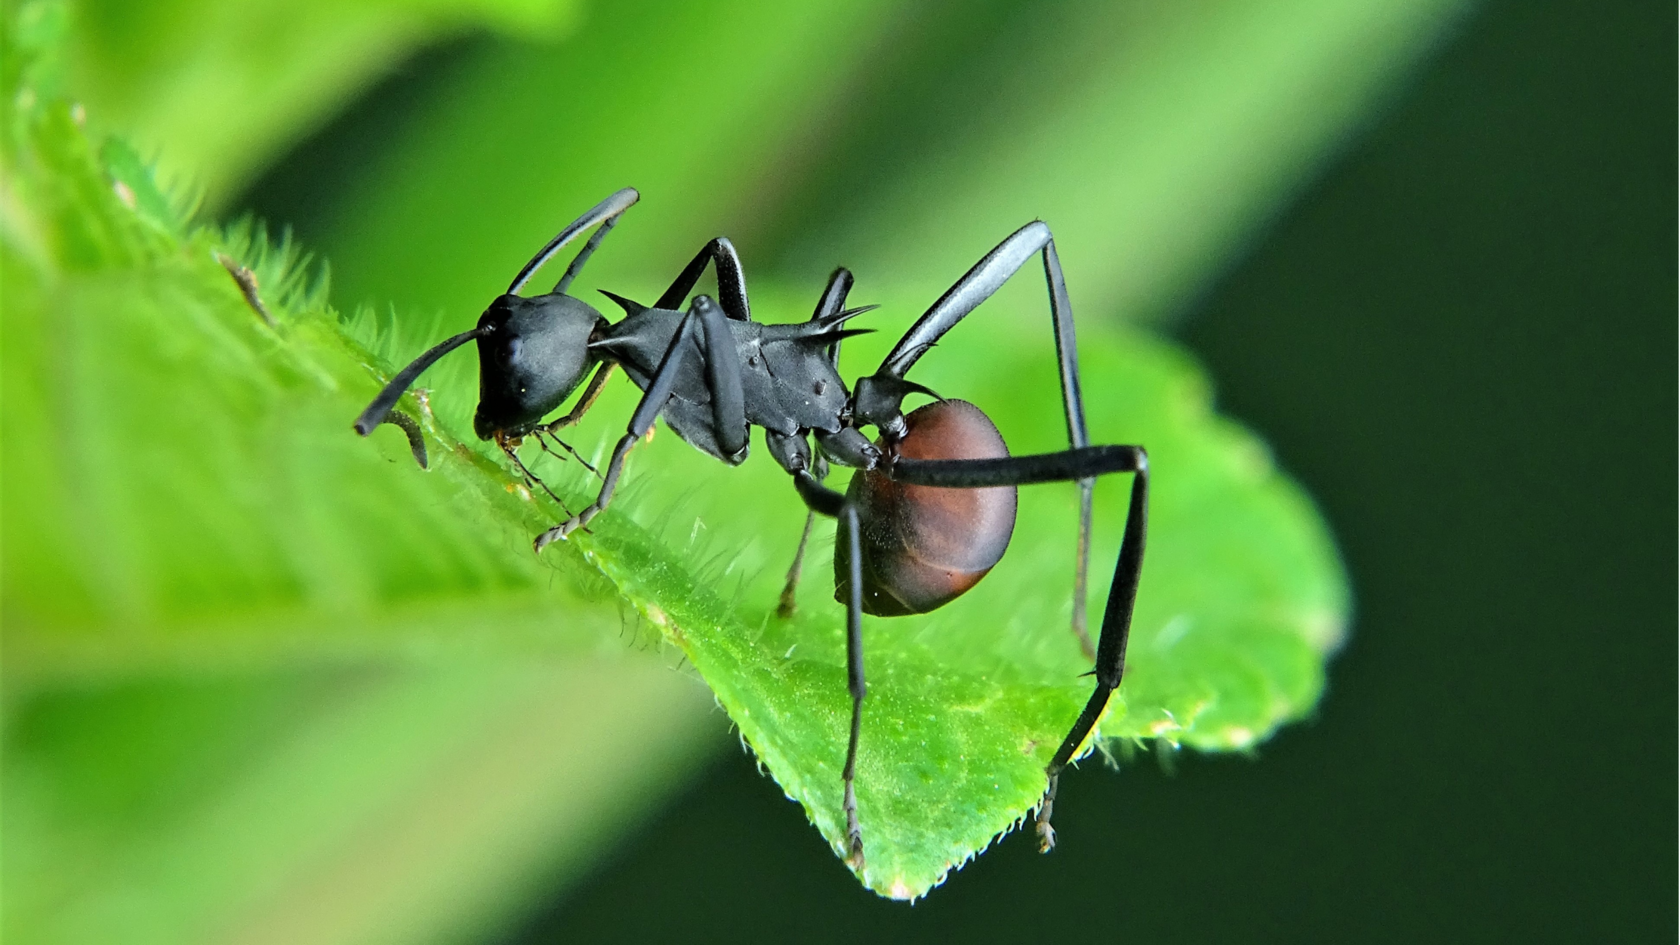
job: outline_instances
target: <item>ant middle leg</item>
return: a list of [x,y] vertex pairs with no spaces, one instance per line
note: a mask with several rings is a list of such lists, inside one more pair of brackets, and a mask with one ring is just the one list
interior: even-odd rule
[[[819,484],[825,480],[829,470],[827,460],[819,453],[813,457],[802,433],[796,446],[771,431],[767,431],[767,442],[773,454],[791,474],[809,470]],[[810,320],[819,322],[837,318],[845,313],[845,302],[854,283],[852,272],[840,266],[832,272]],[[778,618],[789,619],[796,610],[796,591],[801,575],[803,562],[816,517],[815,510],[809,509],[793,561],[787,573],[776,611]],[[834,340],[824,354],[837,371],[841,340]]]
[[[880,457],[875,447],[855,429],[843,428],[831,434],[813,430],[819,449],[813,453],[804,430],[793,436],[779,434],[772,430],[766,430],[766,443],[772,455],[791,475],[808,477],[819,485],[825,480],[830,468],[827,456],[833,456],[837,463],[855,468],[873,468]],[[790,618],[796,609],[796,592],[809,539],[814,526],[816,510],[810,507],[794,559],[787,574],[776,612],[779,618]]]
[[[796,594],[801,575],[803,562],[814,526],[816,515],[815,511],[808,509],[806,519],[793,561],[787,573],[783,589],[780,595],[776,612],[778,617],[785,619],[790,618],[796,610]],[[820,483],[825,479],[829,470],[826,460],[819,456],[815,460],[813,476]]]
[[847,677],[852,706],[843,776],[843,794],[842,809],[846,825],[846,864],[859,872],[866,866],[855,787],[856,764],[860,740],[862,706],[867,693],[862,650],[863,581],[860,527],[857,509],[840,493],[825,486],[810,473],[802,471],[795,474],[795,486],[812,513],[837,518],[837,539],[846,548],[849,573],[849,591],[847,605]]
[[[766,428],[765,434],[766,446],[771,455],[785,470],[794,475],[814,474],[813,478],[820,484],[828,473],[828,462],[819,454],[814,454],[804,430],[788,436]],[[814,526],[816,510],[808,507],[806,520],[793,561],[787,574],[776,612],[777,616],[784,619],[791,617],[796,607],[795,596],[809,539]]]

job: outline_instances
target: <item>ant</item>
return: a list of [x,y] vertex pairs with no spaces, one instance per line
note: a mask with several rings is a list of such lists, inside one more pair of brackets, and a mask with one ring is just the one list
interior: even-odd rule
[[[596,501],[534,539],[536,551],[586,525],[610,503],[627,454],[660,416],[683,441],[733,466],[747,459],[750,426],[763,427],[767,449],[792,478],[809,514],[779,610],[787,614],[815,515],[836,518],[835,599],[847,605],[847,667],[852,709],[843,784],[849,866],[863,868],[864,854],[853,780],[865,696],[861,617],[928,613],[970,590],[1002,557],[1014,528],[1017,486],[1056,481],[1077,482],[1081,496],[1072,625],[1094,667],[1094,692],[1046,767],[1047,786],[1035,816],[1040,849],[1048,853],[1056,841],[1050,820],[1060,774],[1083,746],[1120,682],[1145,545],[1149,463],[1141,445],[1089,445],[1080,390],[1071,306],[1050,228],[1039,220],[1022,227],[984,256],[919,318],[874,373],[848,387],[837,372],[840,342],[865,330],[845,328],[847,321],[874,307],[844,308],[854,277],[843,267],[833,272],[811,318],[804,323],[766,324],[753,321],[740,260],[727,238],[710,240],[651,307],[605,292],[627,315],[614,324],[566,288],[639,193],[629,187],[610,196],[565,228],[532,258],[471,329],[436,345],[395,375],[353,425],[363,437],[385,420],[402,393],[442,355],[476,339],[480,357],[480,398],[472,425],[480,439],[495,441],[532,480],[514,450],[527,435],[553,438],[590,408],[616,365],[645,393],[610,457]],[[1043,255],[1070,447],[1055,453],[1011,457],[990,418],[969,402],[943,398],[904,376],[940,338],[1039,253]],[[1134,473],[1127,522],[1097,644],[1090,646],[1085,609],[1093,478],[1109,473]],[[550,294],[518,296],[538,268],[590,227],[597,227]],[[845,494],[823,485],[829,462],[857,469]],[[719,299],[697,294],[681,309],[709,262],[716,269]],[[544,421],[594,370],[573,410],[546,425]],[[911,393],[932,396],[934,401],[904,414],[901,404]],[[860,431],[865,426],[878,431],[873,442]]]

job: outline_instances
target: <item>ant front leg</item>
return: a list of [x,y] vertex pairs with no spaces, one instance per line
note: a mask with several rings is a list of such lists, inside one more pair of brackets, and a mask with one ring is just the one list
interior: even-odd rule
[[1041,852],[1048,852],[1055,846],[1055,834],[1050,822],[1060,775],[1086,742],[1122,679],[1130,627],[1140,579],[1147,530],[1148,462],[1146,451],[1140,446],[1095,446],[1049,454],[977,460],[898,460],[888,472],[894,480],[920,485],[961,488],[1088,480],[1102,474],[1134,472],[1125,531],[1096,647],[1093,694],[1046,767],[1047,785],[1036,819]]
[[[897,388],[908,371],[943,335],[995,293],[1036,254],[1041,254],[1048,287],[1054,337],[1070,448],[1079,449],[1089,445],[1079,381],[1075,328],[1065,280],[1050,228],[1041,221],[1034,221],[1012,234],[979,261],[923,314],[892,350],[873,377],[859,382],[860,390],[871,381],[884,388]],[[1080,510],[1076,553],[1075,584],[1071,625],[1086,658],[1096,657],[1087,628],[1086,606],[1093,481],[1088,477],[1076,480],[1080,491]],[[890,412],[898,412],[894,401]],[[865,424],[875,418],[864,417]]]
[[546,433],[553,434],[579,422],[583,416],[595,403],[604,389],[606,382],[617,364],[613,361],[603,361],[595,371],[578,402],[567,414],[538,428]]
[[572,514],[566,503],[547,486],[545,482],[526,466],[516,452],[522,442],[521,438],[511,437],[499,432],[495,437],[496,444],[517,468],[528,490],[540,489],[568,515]]
[[600,472],[568,443],[559,437],[559,431],[576,424],[598,399],[617,363],[609,360],[601,363],[592,376],[579,400],[567,414],[535,429],[533,433],[544,450],[552,453],[542,439],[545,435],[551,438],[576,460],[597,477],[602,478]]
[[562,523],[542,533],[533,544],[539,554],[548,544],[565,538],[599,514],[610,502],[630,449],[647,434],[673,394],[675,384],[685,358],[699,356],[703,361],[714,414],[715,434],[726,455],[740,454],[747,446],[747,431],[739,356],[722,310],[711,298],[698,295],[679,325],[623,436],[616,445],[604,476],[601,490],[595,502]]

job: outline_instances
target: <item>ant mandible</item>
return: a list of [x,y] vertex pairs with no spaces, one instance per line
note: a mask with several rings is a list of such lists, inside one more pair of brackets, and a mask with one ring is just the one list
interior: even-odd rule
[[[810,511],[779,610],[788,614],[810,526],[817,514],[837,519],[835,598],[847,606],[847,667],[852,709],[843,784],[849,865],[861,870],[865,856],[853,784],[865,690],[860,617],[925,613],[948,603],[975,585],[1002,557],[1014,528],[1017,485],[1073,480],[1081,491],[1072,625],[1088,658],[1094,659],[1094,691],[1046,768],[1047,786],[1035,818],[1042,852],[1056,843],[1050,820],[1059,777],[1089,736],[1121,679],[1145,544],[1148,482],[1147,452],[1139,445],[1090,446],[1082,407],[1072,313],[1051,230],[1039,220],[1020,228],[982,258],[922,315],[875,371],[849,388],[837,373],[840,341],[863,331],[844,327],[848,320],[874,307],[844,308],[854,278],[844,267],[833,272],[810,321],[769,325],[752,320],[742,266],[729,240],[709,241],[651,307],[603,291],[627,313],[615,324],[566,289],[639,192],[628,187],[609,197],[561,231],[525,266],[475,326],[428,350],[395,376],[354,423],[363,436],[386,419],[403,392],[438,358],[471,340],[479,342],[480,400],[472,423],[479,438],[496,442],[529,480],[535,480],[514,452],[525,436],[553,438],[592,407],[613,368],[620,365],[644,394],[610,457],[596,501],[536,538],[536,551],[585,525],[609,505],[628,453],[660,416],[683,441],[734,466],[746,460],[750,426],[763,427],[767,449],[788,474]],[[1011,457],[991,420],[972,403],[945,399],[904,377],[921,356],[1038,253],[1044,261],[1070,448],[1054,453]],[[1095,649],[1086,632],[1085,604],[1093,477],[1113,473],[1135,473],[1123,539]],[[550,294],[518,296],[537,269],[590,227],[597,227]],[[844,495],[822,484],[830,462],[858,469]],[[709,262],[716,268],[720,301],[698,294],[681,309]],[[544,421],[594,370],[574,409],[546,425]],[[905,415],[901,402],[914,392],[936,398]],[[860,431],[865,426],[878,431],[873,442]]]

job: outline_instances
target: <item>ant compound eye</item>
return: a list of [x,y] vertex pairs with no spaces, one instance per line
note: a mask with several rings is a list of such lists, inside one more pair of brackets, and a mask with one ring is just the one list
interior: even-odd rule
[[505,343],[500,352],[502,361],[507,364],[512,364],[518,357],[522,346],[521,339],[517,337],[512,337]]

